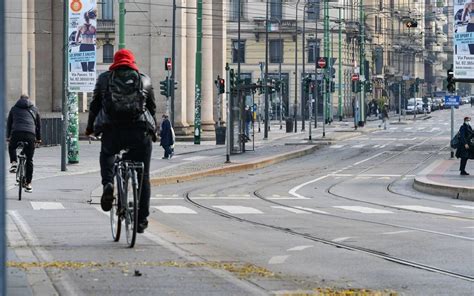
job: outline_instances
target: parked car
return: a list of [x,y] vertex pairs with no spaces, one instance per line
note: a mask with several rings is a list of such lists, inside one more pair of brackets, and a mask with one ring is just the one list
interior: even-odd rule
[[463,104],[469,104],[471,99],[471,97],[467,96],[463,97],[462,96],[461,100]]
[[407,103],[406,110],[406,114],[412,114],[416,112],[418,114],[423,113],[423,102],[422,98],[410,98]]

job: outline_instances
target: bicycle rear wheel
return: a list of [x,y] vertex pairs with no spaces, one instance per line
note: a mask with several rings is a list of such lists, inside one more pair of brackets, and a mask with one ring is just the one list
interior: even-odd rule
[[111,225],[112,237],[115,242],[118,242],[121,234],[122,218],[120,202],[123,190],[122,182],[121,177],[117,176],[114,179],[114,187],[115,191],[114,194],[114,198],[110,212],[110,221]]
[[138,201],[137,182],[131,180],[136,180],[136,171],[131,170],[125,181],[125,185],[126,199],[127,202],[125,214],[125,218],[126,236],[127,242],[130,248],[133,248],[136,240],[137,229],[138,225]]

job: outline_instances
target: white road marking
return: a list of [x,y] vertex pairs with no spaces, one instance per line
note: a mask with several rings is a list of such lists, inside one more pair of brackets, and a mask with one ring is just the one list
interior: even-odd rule
[[217,208],[225,211],[231,214],[262,214],[264,213],[259,210],[254,208],[242,206],[214,206],[212,207]]
[[429,207],[414,205],[397,205],[393,207],[396,207],[415,211],[424,212],[438,214],[445,214],[450,213],[448,214],[460,213],[456,211],[442,209]]
[[415,232],[412,230],[402,230],[402,231],[386,232],[381,234],[386,235],[390,235],[399,234],[406,233]]
[[290,190],[289,193],[290,194],[300,199],[308,199],[308,198],[298,194],[295,192],[297,191],[303,187],[312,183],[314,183],[324,179],[328,177],[330,175],[327,175],[320,177],[310,181],[306,182],[295,187]]
[[451,205],[454,207],[458,208],[462,208],[474,210],[474,206],[460,205]]
[[391,127],[388,129],[393,130],[397,130],[399,128],[397,127]]
[[268,263],[269,264],[280,264],[284,263],[289,256],[287,255],[283,255],[281,256],[275,256],[270,259]]
[[63,205],[61,203],[57,202],[30,202],[33,209],[36,210],[52,210],[65,209]]
[[355,163],[354,164],[354,165],[358,165],[370,160],[379,156],[385,153],[386,152],[381,152],[379,153],[374,155],[368,158]]
[[328,213],[324,211],[311,208],[303,207],[299,206],[295,206],[295,208],[296,208],[307,211],[313,212],[315,213],[328,214]]
[[374,145],[373,148],[379,148],[381,146],[379,145]]
[[473,229],[474,227],[474,226],[468,226],[470,227],[465,227],[463,228]]
[[404,130],[412,130],[414,128],[410,127],[406,127],[408,128],[404,128]]
[[352,146],[352,148],[364,148],[362,147],[366,146],[366,144],[360,144]]
[[331,145],[330,148],[334,149],[338,149],[343,147],[346,145]]
[[197,212],[189,208],[182,206],[154,206],[153,208],[157,209],[162,212],[168,214],[197,214]]
[[351,238],[353,237],[341,237],[339,238],[334,239],[331,241],[336,242],[342,242]]
[[272,197],[270,198],[266,198],[269,200],[292,200],[299,199],[301,198],[293,197]]
[[184,158],[181,160],[188,161],[193,161],[205,159],[210,157],[206,156],[194,156],[192,157]]
[[338,208],[350,211],[352,211],[369,214],[390,214],[394,212],[378,209],[366,207],[356,206],[333,206],[334,208]]
[[384,148],[388,145],[383,144],[385,145],[382,145],[378,148]]
[[181,200],[184,198],[174,197],[151,197],[150,200]]
[[310,248],[315,247],[312,245],[305,245],[301,246],[297,246],[289,249],[286,251],[300,251]]
[[280,209],[288,211],[293,213],[300,214],[310,214],[306,211],[304,211],[302,210],[289,207],[281,206],[270,206],[275,209]]

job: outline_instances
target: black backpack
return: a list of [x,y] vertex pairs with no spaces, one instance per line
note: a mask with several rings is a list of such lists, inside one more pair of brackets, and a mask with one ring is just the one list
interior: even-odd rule
[[108,88],[104,99],[104,110],[113,120],[120,121],[134,121],[145,112],[145,97],[143,93],[142,84],[140,73],[131,69],[119,69],[110,72],[108,83]]

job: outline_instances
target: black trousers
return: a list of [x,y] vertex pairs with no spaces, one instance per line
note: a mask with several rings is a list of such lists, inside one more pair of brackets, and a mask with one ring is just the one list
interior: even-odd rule
[[162,146],[164,150],[164,157],[168,158],[172,153],[173,152],[171,146],[165,145],[166,146]]
[[[93,62],[81,62],[82,71],[85,72],[93,72],[95,63]],[[95,46],[92,44],[81,44],[79,50],[81,51],[79,52],[95,51]]]
[[10,159],[10,162],[17,161],[16,148],[19,142],[27,142],[28,144],[24,149],[26,157],[26,166],[25,164],[26,170],[25,175],[27,183],[31,183],[33,174],[33,159],[35,148],[35,141],[36,139],[34,134],[27,132],[13,132],[8,147]]
[[461,158],[460,165],[460,170],[461,172],[465,172],[465,170],[468,158]]
[[[139,206],[139,222],[144,221],[149,216],[150,194],[150,178],[149,174],[152,149],[152,145],[151,136],[142,128],[123,128],[105,131],[104,130],[102,137],[101,142],[100,162],[101,170],[102,184],[113,183],[113,168],[115,159],[115,155],[124,149],[129,149],[128,153],[124,155],[125,159],[142,162],[144,163],[143,182]],[[138,177],[139,181],[141,178],[141,172],[139,172]]]

